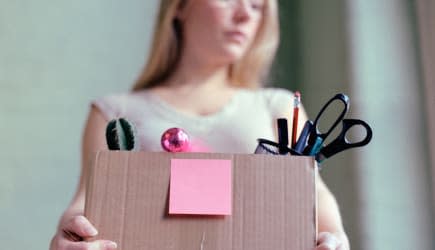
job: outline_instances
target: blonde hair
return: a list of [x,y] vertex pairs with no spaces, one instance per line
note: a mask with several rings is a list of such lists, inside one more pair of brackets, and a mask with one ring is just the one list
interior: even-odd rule
[[[135,91],[156,86],[168,78],[173,72],[177,66],[181,52],[182,32],[180,28],[180,24],[175,18],[177,11],[187,0],[161,0],[158,18],[155,27],[153,40],[148,61],[143,71],[134,85],[132,90]],[[279,26],[277,5],[276,0],[265,0],[264,12],[262,20],[253,43],[242,58],[230,66],[229,75],[229,79],[234,86],[249,88],[255,88],[261,86],[260,82],[266,78],[269,72],[279,41]]]

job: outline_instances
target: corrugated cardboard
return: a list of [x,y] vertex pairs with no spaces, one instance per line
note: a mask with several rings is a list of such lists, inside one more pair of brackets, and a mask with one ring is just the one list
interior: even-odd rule
[[[316,170],[314,160],[308,157],[202,153],[159,153],[116,151],[101,151],[96,154],[87,188],[85,214],[99,231],[98,239],[109,239],[118,243],[118,249],[125,250],[266,250],[314,249],[316,234],[316,199],[315,186]],[[232,159],[232,180],[233,184],[232,215],[222,216],[168,215],[168,200],[170,176],[170,162],[172,158],[183,159]]]

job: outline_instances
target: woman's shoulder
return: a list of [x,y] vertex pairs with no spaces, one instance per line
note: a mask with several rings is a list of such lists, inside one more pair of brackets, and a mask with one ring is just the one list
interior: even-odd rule
[[291,91],[287,89],[279,87],[259,87],[261,88],[249,89],[243,89],[243,91],[252,95],[270,100],[273,100],[277,98],[285,98],[292,97],[294,93]]
[[260,98],[264,100],[269,106],[273,107],[280,104],[284,103],[288,103],[293,97],[294,93],[288,89],[276,87],[264,87],[256,89],[247,91],[257,98]]
[[104,102],[116,104],[123,103],[137,100],[140,96],[144,96],[142,92],[146,92],[144,91],[121,91],[119,92],[113,92],[103,95],[98,96],[91,100],[91,102]]
[[118,117],[124,116],[127,110],[131,110],[137,107],[143,107],[146,105],[141,105],[146,99],[144,93],[141,91],[128,91],[124,92],[114,92],[99,96],[91,100],[90,105],[95,107],[102,113],[104,117],[108,120]]
[[285,98],[292,97],[294,93],[291,91],[287,89],[279,87],[265,87],[260,89],[261,93],[267,98],[271,100],[278,98]]
[[287,89],[279,87],[265,87],[258,90],[258,95],[263,99],[266,104],[269,111],[273,116],[282,116],[284,111],[288,110],[288,108],[292,105],[294,96],[293,92]]
[[258,107],[260,105],[264,106],[272,116],[280,116],[287,107],[292,104],[293,96],[293,92],[289,90],[284,88],[274,87],[261,87],[263,88],[251,89],[244,89],[243,91],[247,99],[245,103],[250,103],[250,105],[254,105]]

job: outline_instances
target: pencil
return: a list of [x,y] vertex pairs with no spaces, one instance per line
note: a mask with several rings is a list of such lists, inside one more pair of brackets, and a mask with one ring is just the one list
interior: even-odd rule
[[301,97],[300,92],[298,91],[296,91],[294,95],[294,103],[293,114],[292,133],[292,140],[291,147],[293,150],[296,145],[297,139],[298,118],[299,108]]

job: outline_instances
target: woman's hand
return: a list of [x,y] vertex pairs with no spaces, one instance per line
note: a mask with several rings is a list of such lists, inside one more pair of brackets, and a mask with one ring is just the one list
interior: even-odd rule
[[90,223],[88,219],[83,216],[79,215],[78,216],[74,216],[68,220],[63,225],[61,224],[57,233],[53,238],[50,245],[50,250],[113,250],[117,248],[116,243],[111,241],[105,240],[99,240],[88,242],[83,241],[83,239],[89,237],[96,236],[98,233],[94,226]]
[[314,250],[348,250],[350,249],[347,237],[344,233],[338,233],[334,234],[329,232],[322,232],[318,234],[317,246]]

